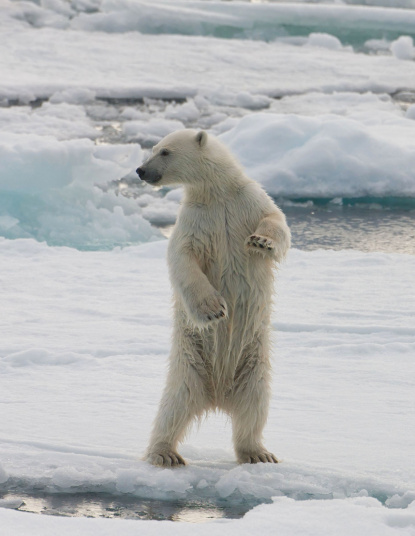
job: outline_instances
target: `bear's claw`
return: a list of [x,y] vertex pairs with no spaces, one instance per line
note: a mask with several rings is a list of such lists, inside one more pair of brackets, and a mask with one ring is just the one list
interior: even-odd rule
[[242,464],[248,463],[252,464],[261,463],[279,463],[275,455],[265,450],[257,451],[238,453],[238,462]]
[[247,238],[246,242],[247,250],[260,252],[257,248],[272,252],[271,251],[274,249],[274,243],[272,239],[262,236],[253,234]]
[[187,465],[185,461],[177,452],[169,449],[162,449],[159,451],[155,451],[148,454],[147,461],[152,464],[156,466],[167,467],[175,467]]
[[227,316],[227,306],[223,298],[219,293],[215,293],[207,296],[200,301],[197,307],[197,314],[199,321],[203,324],[214,321],[221,320]]

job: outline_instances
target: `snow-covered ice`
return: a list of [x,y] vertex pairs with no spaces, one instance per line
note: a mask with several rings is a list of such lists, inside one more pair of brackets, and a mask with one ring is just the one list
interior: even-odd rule
[[391,43],[391,50],[394,55],[399,59],[406,60],[411,60],[415,58],[415,50],[412,37],[408,36],[401,36],[396,40]]
[[142,217],[140,209],[134,201],[124,196],[117,196],[113,190],[106,191],[107,183],[119,178],[134,168],[142,153],[137,145],[96,146],[89,139],[58,140],[50,135],[42,136],[37,134],[5,132],[0,132],[0,206],[2,213],[0,220],[0,234],[9,238],[32,237],[53,244],[63,244],[78,247],[94,248],[113,247],[118,244],[135,243],[157,238],[160,234]]
[[104,0],[0,1],[0,281],[2,288],[0,363],[0,534],[6,536],[90,534],[185,533],[195,527],[164,522],[56,518],[13,511],[27,494],[77,495],[89,492],[127,500],[151,499],[184,504],[180,519],[186,519],[186,502],[250,507],[264,501],[241,520],[219,520],[198,527],[197,533],[264,533],[374,536],[415,534],[414,404],[414,256],[352,251],[293,251],[277,277],[273,351],[274,389],[265,441],[283,461],[277,466],[236,466],[231,445],[230,422],[215,414],[189,435],[181,451],[190,464],[177,472],[153,467],[141,460],[163,385],[170,342],[170,290],[165,259],[166,241],[152,223],[173,224],[181,201],[181,189],[155,191],[136,182],[134,171],[152,145],[168,133],[182,127],[205,128],[228,144],[253,178],[289,206],[292,200],[366,198],[387,202],[389,198],[404,198],[409,206],[415,195],[415,71],[414,52],[415,4],[413,0],[367,0],[291,2],[255,2]]
[[382,38],[401,35],[407,33],[414,35],[415,12],[399,10],[398,0],[389,4],[389,10],[382,7],[347,6],[338,1],[336,5],[301,5],[285,2],[230,2],[190,0],[176,0],[173,5],[165,0],[154,2],[139,0],[97,0],[88,4],[72,0],[70,4],[59,0],[53,2],[43,1],[40,5],[23,2],[13,8],[12,15],[16,18],[27,22],[35,27],[52,27],[60,29],[75,29],[113,33],[136,32],[158,34],[212,35],[216,37],[237,38],[248,38],[268,40],[293,36],[297,39],[306,36],[314,31],[332,33],[346,42],[362,45],[367,36]]
[[[181,196],[177,191],[155,193],[151,188],[141,186],[131,199],[126,183],[117,190],[111,185],[124,177],[134,181],[134,170],[146,156],[138,144],[148,147],[160,140],[164,135],[186,125],[197,126],[206,117],[220,116],[217,123],[210,125],[210,131],[220,137],[241,161],[251,176],[263,184],[269,193],[277,197],[292,199],[316,198],[415,197],[415,125],[411,106],[405,112],[387,95],[339,93],[329,95],[313,92],[305,95],[288,96],[271,103],[265,111],[239,109],[234,117],[213,110],[228,108],[227,104],[214,107],[201,97],[179,104],[165,104],[146,111],[125,105],[118,108],[96,103],[88,105],[46,102],[33,109],[26,106],[0,108],[0,178],[1,200],[0,233],[7,238],[32,237],[53,244],[97,249],[146,241],[160,234],[146,223],[171,224],[175,221]],[[111,145],[93,142],[116,121],[118,125],[122,143]]]
[[[234,503],[280,497],[273,506],[263,507],[263,515],[278,524],[300,507],[283,497],[312,500],[304,509],[321,529],[333,509],[340,515],[360,516],[360,521],[388,526],[414,528],[410,513],[388,512],[387,507],[404,508],[414,500],[415,473],[413,469],[414,361],[415,334],[413,328],[415,303],[411,288],[415,266],[414,256],[322,251],[310,252],[292,251],[288,264],[281,268],[277,285],[277,306],[272,321],[276,340],[273,352],[274,386],[266,442],[282,459],[280,466],[237,466],[232,452],[229,421],[216,414],[188,437],[182,450],[190,466],[176,471],[154,468],[140,461],[163,384],[170,337],[170,293],[165,259],[166,241],[105,252],[81,252],[73,249],[50,247],[31,240],[0,241],[0,274],[4,286],[2,331],[7,334],[0,345],[3,407],[0,454],[2,489],[58,493],[100,492],[166,500],[207,498]],[[13,512],[0,511],[0,519],[16,528],[26,526]],[[293,522],[286,534],[297,534]]]
[[[52,28],[36,29],[4,24],[2,30],[3,38],[9,45],[2,55],[0,62],[2,77],[0,84],[0,99],[19,99],[24,102],[38,98],[46,98],[65,88],[90,88],[99,97],[120,97],[129,98],[150,97],[183,98],[213,91],[222,86],[235,94],[243,90],[251,93],[274,96],[311,91],[371,91],[392,93],[401,88],[412,87],[415,74],[415,65],[409,61],[403,69],[402,62],[393,56],[357,54],[350,50],[315,46],[299,46],[279,41],[267,43],[260,41],[233,40],[196,36],[167,35],[161,40],[158,36],[136,33],[108,34],[70,30],[62,31]],[[47,43],[55,43],[47,56],[44,52]],[[107,55],[105,63],[101,58]],[[305,65],[299,70],[298,64]],[[161,64],[163,68],[155,68]]]
[[[0,181],[1,195],[0,235],[10,238],[32,237],[53,244],[96,249],[145,241],[159,234],[145,223],[172,224],[177,216],[179,196],[172,198],[145,188],[134,192],[140,201],[130,200],[128,188],[115,190],[111,185],[127,176],[130,185],[136,168],[145,156],[145,150],[168,133],[183,126],[208,129],[228,143],[252,175],[274,195],[289,198],[414,196],[415,187],[413,102],[414,98],[415,62],[401,60],[410,56],[412,39],[410,28],[415,11],[408,9],[321,4],[256,3],[180,1],[174,8],[166,2],[118,1],[43,1],[39,3],[2,0],[0,16],[1,53],[0,102]],[[369,53],[357,52],[335,30],[338,24],[344,29],[348,24],[365,28]],[[261,24],[278,18],[286,28],[293,17],[310,24],[299,33],[270,38]],[[246,28],[236,39],[222,37],[220,29],[224,23]],[[387,20],[392,33],[379,36],[374,29],[384,28]],[[156,25],[156,20],[178,25],[173,36],[171,26]],[[135,22],[138,17],[147,33],[141,33]],[[323,19],[330,22],[332,32],[322,26]],[[157,101],[176,98],[177,102]]]
[[[408,28],[415,10],[324,4],[258,4],[229,2],[182,2],[172,15],[172,6],[164,2],[60,2],[3,2],[0,17],[1,49],[0,106],[1,198],[0,234],[9,238],[33,237],[51,244],[98,248],[142,242],[158,235],[145,223],[173,224],[178,210],[178,200],[144,188],[133,194],[142,198],[137,202],[128,198],[128,188],[114,193],[113,183],[125,177],[131,182],[135,169],[145,156],[146,149],[170,132],[184,126],[208,129],[228,143],[253,177],[263,183],[270,193],[286,198],[414,196],[415,187],[413,102],[414,98],[415,62],[399,59],[409,56],[412,36]],[[266,31],[259,26],[255,39],[219,37],[205,28],[231,20],[249,29],[251,23],[278,18],[286,22],[299,13],[301,20],[316,20],[305,34],[268,39]],[[361,21],[370,42],[368,53],[356,52],[334,32],[322,31],[321,22],[326,17],[344,26]],[[162,17],[183,22],[191,35],[167,34],[168,28],[154,25]],[[133,23],[137,16],[146,26],[147,35],[134,28],[99,28],[98,21]],[[387,21],[399,35],[381,38],[372,30]],[[180,102],[161,102],[162,97]],[[196,22],[190,27],[186,16]]]
[[399,196],[415,196],[415,125],[406,118],[378,110],[376,117],[366,111],[358,112],[348,117],[333,115],[321,115],[317,117],[301,117],[297,115],[283,115],[259,113],[246,116],[240,120],[236,126],[221,137],[239,158],[250,174],[260,181],[271,194],[287,198],[306,197],[360,197],[371,195],[376,197]]
[[[336,90],[390,92],[413,85],[415,66],[410,62],[403,70],[401,62],[391,55],[356,54],[350,47],[338,47],[338,36],[333,36],[337,23],[350,35],[348,24],[354,29],[365,23],[369,24],[368,38],[376,38],[375,25],[381,29],[378,40],[387,34],[385,25],[393,26],[393,40],[403,36],[414,36],[415,11],[411,10],[341,6],[305,6],[265,3],[254,4],[243,2],[175,2],[174,6],[166,2],[110,1],[99,2],[98,13],[57,14],[57,6],[69,4],[56,1],[43,8],[32,2],[11,2],[3,0],[4,8],[0,18],[2,41],[0,98],[27,100],[39,97],[44,98],[71,88],[89,89],[102,97],[188,97],[202,91],[213,91],[222,86],[235,92],[243,90],[273,96],[317,90],[328,92]],[[293,26],[292,19],[302,19],[310,25],[304,31],[304,39],[288,38],[271,41],[221,38],[220,20],[229,28],[235,20],[245,28],[254,27],[257,21],[265,21],[272,27],[274,20],[279,20],[283,28]],[[114,33],[115,28],[95,27],[93,22],[106,20],[111,27],[119,18],[123,21],[122,33]],[[187,33],[186,29],[195,28],[189,35],[172,35],[169,26],[176,20],[181,24],[174,33]],[[210,25],[219,30],[211,36],[195,35]],[[165,30],[165,35],[138,33],[151,27],[156,34]],[[65,25],[55,23],[56,17],[64,19]],[[327,25],[327,31],[321,32],[322,19]],[[258,28],[258,36],[266,35],[266,30]],[[157,21],[168,20],[167,27]],[[311,25],[314,16],[318,19]]]

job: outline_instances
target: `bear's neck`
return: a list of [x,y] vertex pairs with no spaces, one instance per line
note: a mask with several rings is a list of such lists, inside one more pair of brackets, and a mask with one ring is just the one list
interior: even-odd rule
[[229,170],[214,173],[210,176],[206,177],[202,181],[200,176],[194,178],[194,180],[184,185],[185,194],[184,203],[209,205],[209,204],[221,202],[231,199],[241,191],[246,185],[252,181],[247,177],[238,168],[232,172]]

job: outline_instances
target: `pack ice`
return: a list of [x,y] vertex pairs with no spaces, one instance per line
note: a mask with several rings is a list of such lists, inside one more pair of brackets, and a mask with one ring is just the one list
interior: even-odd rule
[[[415,532],[414,409],[414,256],[395,254],[293,250],[277,277],[273,332],[274,395],[265,436],[268,444],[283,462],[275,467],[237,466],[232,453],[229,422],[221,415],[212,415],[188,436],[182,450],[190,465],[177,471],[151,467],[141,460],[163,385],[170,342],[170,291],[165,260],[166,242],[152,223],[174,223],[182,194],[177,190],[154,192],[138,186],[131,196],[132,172],[161,137],[182,127],[204,128],[219,136],[271,194],[285,199],[362,197],[413,199],[415,193],[414,156],[414,4],[412,0],[323,3],[165,2],[86,0],[25,2],[2,0],[0,14],[0,277],[2,288],[0,363],[0,533],[13,536],[84,535],[153,533],[263,533],[375,536],[409,535]],[[113,497],[256,506],[241,520],[218,520],[202,525],[36,516],[12,510],[26,494],[77,494],[92,492]]]

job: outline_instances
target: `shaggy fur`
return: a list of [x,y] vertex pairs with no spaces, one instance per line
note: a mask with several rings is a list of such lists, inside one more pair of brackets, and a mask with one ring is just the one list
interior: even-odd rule
[[270,394],[269,331],[274,264],[283,259],[290,245],[290,233],[283,214],[257,183],[247,177],[226,147],[203,131],[183,130],[169,135],[154,147],[152,156],[137,171],[142,179],[152,184],[184,184],[185,195],[181,210],[169,244],[168,261],[170,276],[174,292],[174,330],[168,377],[145,458],[155,465],[174,466],[186,463],[177,452],[177,446],[183,439],[190,423],[210,410],[220,409],[232,417],[234,449],[239,463],[277,462],[276,458],[262,445],[262,433],[267,417]]

